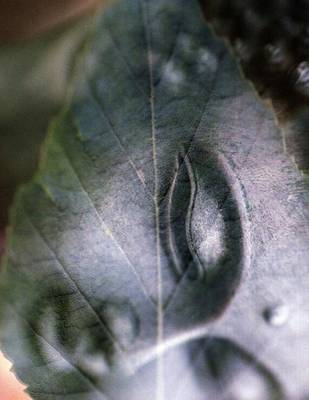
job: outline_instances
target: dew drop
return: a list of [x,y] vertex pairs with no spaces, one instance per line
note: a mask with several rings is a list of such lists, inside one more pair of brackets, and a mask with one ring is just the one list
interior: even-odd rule
[[289,316],[289,310],[287,306],[283,305],[278,305],[273,307],[267,308],[264,311],[264,317],[266,321],[266,322],[275,327],[279,327],[284,325],[287,321]]

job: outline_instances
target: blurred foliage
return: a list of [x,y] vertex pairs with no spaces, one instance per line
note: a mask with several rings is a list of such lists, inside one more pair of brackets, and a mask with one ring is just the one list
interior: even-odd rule
[[4,45],[0,46],[0,138],[1,142],[0,151],[0,226],[4,226],[7,218],[7,207],[18,184],[30,178],[37,164],[40,146],[45,136],[50,119],[58,112],[64,101],[72,68],[74,58],[84,39],[91,25],[92,17],[86,17],[56,32],[51,33],[35,40],[16,44]]
[[103,0],[17,0],[0,0],[0,43],[4,43],[10,41],[24,40],[28,38],[40,35],[44,32],[49,31],[53,28],[84,14],[95,7],[100,4]]
[[271,97],[277,102],[284,103],[287,109],[296,109],[302,102],[309,103],[309,2],[305,0],[209,0],[201,0],[207,17],[213,24],[218,33],[229,38],[248,77],[254,80],[260,93]]
[[262,97],[266,99],[271,99],[279,120],[282,124],[285,134],[284,139],[287,151],[292,157],[302,171],[309,171],[309,134],[308,117],[304,116],[309,114],[309,1],[305,0],[200,0],[207,18],[212,24],[216,32],[229,40],[247,78],[251,80]]

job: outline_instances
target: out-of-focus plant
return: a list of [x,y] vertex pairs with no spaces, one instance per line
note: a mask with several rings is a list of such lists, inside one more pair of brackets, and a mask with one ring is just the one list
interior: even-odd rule
[[86,0],[46,1],[30,1],[26,2],[16,0],[11,2],[4,1],[0,2],[0,100],[1,104],[0,113],[0,228],[2,232],[7,222],[7,210],[17,185],[29,179],[35,171],[39,155],[39,148],[45,136],[49,121],[59,110],[63,103],[74,59],[90,29],[92,22],[93,9],[101,5],[104,1]]

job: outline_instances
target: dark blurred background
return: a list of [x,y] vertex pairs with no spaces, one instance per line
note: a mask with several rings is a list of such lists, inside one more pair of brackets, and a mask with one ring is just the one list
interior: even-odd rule
[[25,40],[27,38],[36,36],[43,33],[84,14],[94,7],[98,5],[98,0],[10,0],[0,0],[0,40],[3,44],[9,41]]
[[243,69],[245,76],[252,81],[259,94],[267,101],[271,101],[275,109],[278,119],[281,124],[284,146],[302,172],[308,174],[309,170],[309,0],[200,0],[207,20],[211,22],[216,33],[227,40]]
[[91,16],[94,10],[102,4],[104,0],[0,0],[0,152],[0,252],[3,245],[3,229],[7,222],[8,215],[7,211],[17,185],[24,182],[32,176],[38,161],[40,146],[46,134],[48,124],[52,117],[56,115],[63,103],[70,74],[74,61],[74,55],[82,45],[91,24]]

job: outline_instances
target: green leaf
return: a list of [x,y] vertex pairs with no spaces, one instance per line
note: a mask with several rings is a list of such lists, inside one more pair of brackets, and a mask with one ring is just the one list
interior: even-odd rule
[[67,108],[51,127],[40,169],[33,181],[20,189],[11,213],[11,229],[3,271],[2,343],[20,379],[28,385],[28,391],[34,399],[111,400],[161,400],[248,399],[294,399],[308,392],[307,356],[295,357],[295,348],[307,342],[309,330],[307,308],[308,300],[308,214],[304,213],[308,188],[284,150],[273,113],[262,103],[242,76],[224,44],[213,37],[202,18],[197,2],[181,0],[125,0],[115,4],[101,19],[76,74],[73,95]]

